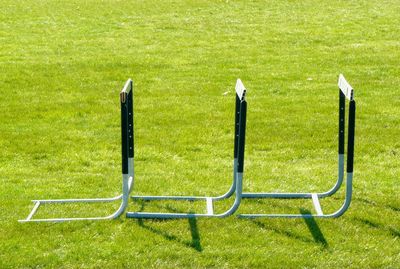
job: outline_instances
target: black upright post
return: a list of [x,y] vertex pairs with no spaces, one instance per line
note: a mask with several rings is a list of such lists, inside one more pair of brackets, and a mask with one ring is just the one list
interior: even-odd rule
[[345,136],[345,104],[346,98],[340,88],[339,89],[339,135],[339,149],[338,147],[339,154],[344,154]]
[[349,106],[348,134],[348,138],[347,159],[347,170],[348,174],[353,172],[354,152],[354,147],[355,127],[355,117],[356,105],[354,100],[351,100]]
[[238,173],[243,173],[244,169],[244,160],[245,142],[246,122],[247,106],[247,102],[243,99],[240,104],[240,110],[239,127],[238,148]]
[[241,103],[239,96],[236,94],[235,115],[235,126],[234,143],[234,158],[237,158],[238,156],[238,147],[239,129],[239,123],[240,105],[240,101]]
[[128,113],[128,124],[129,152],[129,158],[133,158],[134,156],[134,120],[133,113],[133,84],[131,80],[130,85],[131,89],[128,95],[127,101]]
[[129,151],[128,147],[129,143],[128,138],[128,116],[127,95],[125,92],[121,92],[120,96],[121,108],[121,142],[122,164],[122,173],[124,174],[128,174],[128,159]]

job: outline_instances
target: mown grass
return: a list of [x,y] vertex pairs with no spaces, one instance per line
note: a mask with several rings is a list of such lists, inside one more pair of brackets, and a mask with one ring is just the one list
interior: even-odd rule
[[[101,1],[30,1],[18,2],[1,0],[0,5],[0,213],[0,268],[98,268],[102,267],[209,268],[397,268],[400,263],[400,205],[398,180],[400,172],[399,112],[400,8],[397,1],[270,1]],[[138,221],[122,217],[114,221],[53,224],[19,224],[16,220],[27,216],[34,198],[110,197],[120,193],[120,142],[118,93],[127,77],[135,80],[135,194],[180,194],[217,195],[226,191],[231,181],[234,92],[235,79],[240,77],[248,89],[248,121],[244,189],[248,191],[314,191],[329,189],[336,177],[337,127],[337,75],[342,72],[356,90],[357,113],[354,199],[349,211],[339,219],[315,220],[262,219],[253,221],[234,218],[158,221]],[[304,212],[313,210],[310,201],[243,201],[240,212]],[[44,207],[41,216],[104,215],[116,208],[117,204],[76,207]],[[131,202],[129,209],[178,210],[203,211],[204,204],[168,203],[142,204]],[[325,211],[332,211],[340,206],[344,191],[322,202]],[[230,204],[222,201],[215,210],[222,211]]]

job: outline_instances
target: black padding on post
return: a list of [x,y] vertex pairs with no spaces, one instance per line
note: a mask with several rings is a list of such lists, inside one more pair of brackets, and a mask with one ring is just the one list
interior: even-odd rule
[[349,106],[349,112],[348,133],[348,138],[347,159],[347,170],[348,174],[353,172],[354,152],[354,147],[355,127],[355,117],[356,105],[354,100],[351,100]]
[[[128,174],[128,159],[129,151],[128,144],[129,146],[128,135],[128,108],[126,100],[123,99],[125,98],[121,98],[121,143],[122,163],[122,173],[124,174]],[[126,97],[126,93],[121,93],[125,94]]]
[[240,104],[240,109],[239,128],[238,149],[238,168],[237,172],[239,173],[243,173],[244,167],[244,160],[245,142],[246,122],[247,106],[247,102],[243,99]]
[[237,94],[236,95],[235,113],[235,125],[234,130],[235,128],[234,141],[234,158],[237,158],[238,154],[238,147],[239,129],[239,123],[240,105],[240,100]]
[[338,147],[339,154],[344,154],[345,136],[345,100],[347,99],[339,87],[339,135],[338,133],[339,139],[339,149]]
[[[128,95],[127,101],[128,113],[128,128],[129,148],[129,158],[133,158],[134,156],[134,128],[133,123],[134,125],[133,118],[133,91],[132,88]],[[131,83],[131,88],[132,86],[132,80]]]

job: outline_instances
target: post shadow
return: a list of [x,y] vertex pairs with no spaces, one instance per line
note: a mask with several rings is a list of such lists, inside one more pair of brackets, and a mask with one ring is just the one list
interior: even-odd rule
[[313,241],[307,237],[291,232],[285,230],[270,226],[268,226],[262,222],[258,220],[254,219],[250,219],[251,223],[252,222],[260,228],[266,230],[270,230],[278,234],[279,234],[307,243],[312,243]]
[[190,228],[192,240],[191,241],[191,247],[200,252],[202,251],[202,248],[200,240],[200,236],[198,230],[197,223],[197,219],[195,218],[188,218],[188,220]]
[[381,207],[391,210],[395,212],[400,212],[400,207],[398,206],[392,205],[380,204],[377,202],[373,200],[368,199],[360,197],[356,197],[358,198],[354,198],[354,201],[360,202],[364,204],[367,204],[368,206]]
[[378,229],[389,232],[394,238],[400,238],[400,230],[396,229],[392,227],[386,227],[386,226],[366,218],[355,217],[353,219],[363,224],[368,226],[370,228],[374,229]]
[[[188,221],[191,234],[191,240],[185,240],[178,237],[177,236],[162,230],[151,226],[145,223],[145,219],[137,219],[138,225],[143,228],[155,234],[163,236],[165,239],[183,244],[185,246],[190,247],[199,252],[203,251],[200,240],[200,236],[197,225],[197,218],[188,218]],[[174,220],[172,219],[153,219],[153,221],[160,222]],[[138,212],[142,211],[145,206],[145,201],[141,201],[141,206]],[[176,209],[169,206],[164,207],[172,212],[177,212]],[[192,213],[194,212],[189,212]]]
[[[325,238],[322,232],[319,227],[314,218],[304,218],[304,220],[308,228],[312,235],[315,242],[322,245],[325,249],[326,248],[328,247],[328,243]],[[303,215],[308,215],[312,213],[309,210],[302,208],[301,207],[300,212]]]

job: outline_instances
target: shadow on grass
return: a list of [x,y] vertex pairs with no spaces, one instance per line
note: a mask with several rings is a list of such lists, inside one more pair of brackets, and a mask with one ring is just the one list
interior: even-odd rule
[[[320,245],[325,249],[327,249],[329,245],[324,236],[321,230],[316,222],[314,218],[304,218],[304,220],[313,238],[313,240],[312,240],[307,237],[275,227],[267,225],[264,223],[260,221],[256,220],[250,220],[259,227],[263,229],[270,230],[274,232],[303,242],[310,243],[314,243],[314,242]],[[301,214],[305,215],[306,214],[310,214],[312,213],[308,210],[301,208],[300,210]]]
[[396,238],[400,238],[400,231],[397,229],[391,227],[387,227],[383,225],[364,218],[359,218],[357,217],[353,219],[361,223],[370,227],[370,228],[383,230],[389,232],[392,236]]
[[[314,218],[304,218],[304,220],[316,243],[320,244],[325,248],[329,247],[328,246],[328,243],[325,238],[322,232],[319,227]],[[302,209],[301,207],[300,212],[302,215],[307,215],[312,213],[310,211],[303,208]]]
[[257,220],[251,219],[252,222],[259,227],[266,230],[270,230],[278,234],[280,234],[288,237],[294,239],[304,242],[308,243],[312,243],[313,241],[306,237],[287,231],[271,226],[267,225],[266,224],[262,222]]
[[[155,234],[162,236],[169,241],[177,242],[182,244],[185,246],[190,247],[199,252],[203,251],[200,240],[200,236],[197,225],[197,218],[188,218],[188,222],[191,234],[191,240],[185,240],[178,237],[170,233],[154,227],[150,225],[143,219],[137,219],[138,225],[143,228]],[[156,222],[170,221],[172,219],[150,219],[151,221]],[[165,207],[170,211],[177,212],[177,210],[169,206]],[[144,210],[145,203],[143,200],[139,212]],[[188,213],[193,213],[192,211]]]
[[354,201],[360,202],[364,204],[366,204],[370,206],[381,207],[386,208],[395,212],[400,212],[400,207],[391,205],[385,205],[379,204],[376,202],[375,201],[363,198],[354,198]]

